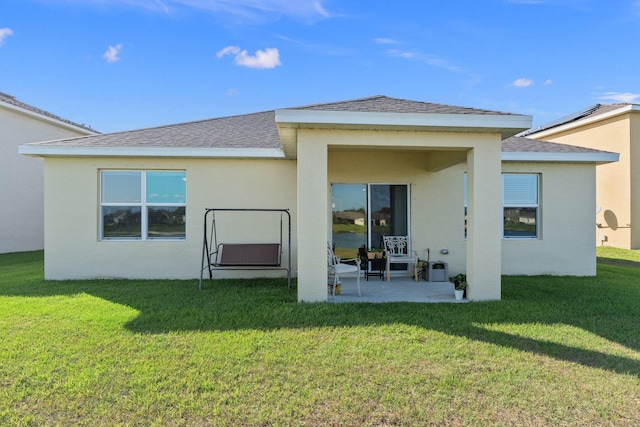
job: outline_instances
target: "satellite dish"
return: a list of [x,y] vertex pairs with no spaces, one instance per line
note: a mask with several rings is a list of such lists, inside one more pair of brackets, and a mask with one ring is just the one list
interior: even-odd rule
[[602,206],[598,205],[596,207],[596,215],[601,211],[601,207]]

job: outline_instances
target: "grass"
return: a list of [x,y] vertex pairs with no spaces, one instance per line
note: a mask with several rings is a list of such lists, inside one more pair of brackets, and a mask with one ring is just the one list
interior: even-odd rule
[[[231,280],[208,282],[200,293],[196,281],[134,281],[112,280],[43,282],[43,252],[0,255],[0,425],[253,425],[575,425],[634,426],[640,424],[640,269],[634,263],[636,252],[625,251],[626,263],[601,262],[597,277],[503,277],[503,301],[465,304],[298,304],[283,280]],[[621,254],[598,249],[599,260],[620,259]]]

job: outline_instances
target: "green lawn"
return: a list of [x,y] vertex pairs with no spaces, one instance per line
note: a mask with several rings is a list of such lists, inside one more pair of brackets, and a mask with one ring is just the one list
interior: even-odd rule
[[0,425],[191,425],[313,425],[420,425],[635,426],[640,424],[640,273],[635,252],[616,253],[598,248],[600,262],[596,278],[552,277],[504,277],[502,302],[459,304],[297,304],[295,291],[288,290],[285,280],[244,280],[207,282],[204,291],[198,291],[198,281],[131,281],[115,280],[44,282],[42,252],[0,255]]

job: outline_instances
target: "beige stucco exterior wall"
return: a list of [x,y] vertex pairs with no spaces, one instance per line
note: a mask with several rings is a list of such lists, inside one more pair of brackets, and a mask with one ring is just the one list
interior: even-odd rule
[[[469,256],[470,239],[464,239],[464,173],[470,169],[466,161],[434,172],[428,168],[434,147],[456,149],[468,145],[474,146],[466,155],[480,167],[476,153],[500,139],[488,134],[472,134],[324,131],[302,131],[299,136],[299,160],[195,159],[49,158],[45,161],[46,194],[45,277],[49,279],[125,278],[160,279],[190,279],[199,277],[202,252],[202,219],[205,208],[290,208],[292,215],[292,242],[293,274],[298,276],[298,299],[302,301],[326,301],[326,242],[330,237],[330,183],[408,183],[410,187],[412,248],[423,258],[431,248],[431,259],[448,262],[450,276],[462,272],[470,274],[470,297],[476,300],[500,298],[500,274],[595,275],[594,217],[595,195],[593,191],[596,167],[592,164],[504,163],[491,173],[499,180],[479,191],[489,194],[485,202],[491,204],[475,226],[476,249],[472,266]],[[187,171],[187,239],[183,241],[100,241],[99,173],[101,169],[175,169]],[[541,239],[501,239],[500,172],[541,173]],[[235,242],[270,241],[279,236],[279,218],[271,219],[238,215],[224,217],[218,214],[219,241]],[[285,272],[218,272],[216,277],[240,277],[283,276]],[[493,226],[483,227],[488,215],[495,216]],[[496,156],[490,151],[482,156]],[[395,150],[384,148],[396,144]]]
[[538,275],[542,274],[588,276],[596,274],[596,260],[594,240],[596,229],[594,221],[595,194],[593,190],[595,185],[595,165],[591,164],[515,163],[504,163],[502,172],[519,173],[541,173],[539,218],[540,224],[539,239],[503,239],[502,248],[502,272],[506,275]]
[[[466,245],[464,237],[464,209],[463,188],[464,164],[437,172],[430,172],[425,169],[429,154],[425,152],[400,152],[378,151],[367,152],[355,151],[334,151],[329,153],[329,183],[410,184],[410,229],[412,248],[420,258],[425,259],[429,248],[431,261],[447,261],[450,275],[466,271]],[[446,248],[449,253],[445,255],[440,252]]]
[[[47,158],[45,162],[46,193],[45,279],[74,279],[122,277],[148,279],[189,279],[199,277],[203,242],[203,216],[206,208],[259,208],[290,209],[292,216],[292,234],[293,272],[295,276],[296,225],[296,165],[294,161],[280,160],[195,159]],[[99,218],[99,173],[100,169],[187,170],[187,239],[180,241],[100,241]],[[278,242],[280,233],[279,214],[260,215],[239,213],[230,215],[221,212],[218,217],[219,242]],[[216,277],[248,277],[285,276],[286,272],[261,270],[246,272],[217,271]]]
[[9,109],[0,103],[0,183],[0,232],[0,253],[17,252],[44,249],[44,185],[43,181],[44,171],[43,161],[40,159],[19,155],[17,147],[21,144],[79,136],[89,134],[52,120],[40,120],[36,115],[18,112],[14,109]]
[[[329,183],[410,183],[411,227],[412,248],[422,258],[426,258],[426,248],[430,249],[432,261],[440,260],[448,263],[450,276],[466,272],[467,255],[466,250],[467,241],[464,237],[464,223],[463,176],[467,169],[466,164],[461,164],[436,172],[425,171],[424,166],[428,157],[427,152],[389,152],[335,151],[329,153]],[[516,274],[533,275],[541,274],[582,276],[595,274],[595,247],[593,243],[595,232],[593,209],[595,202],[595,166],[591,164],[503,163],[502,173],[541,173],[540,224],[541,228],[540,239],[501,239],[501,253],[492,254],[503,261],[492,265],[501,266],[501,274],[512,275]],[[449,254],[442,254],[441,249],[447,249]]]
[[[302,301],[323,301],[327,299],[325,278],[326,262],[318,250],[329,237],[330,205],[329,194],[331,182],[350,182],[407,183],[411,185],[412,215],[411,232],[414,250],[425,256],[425,249],[433,244],[434,253],[432,260],[439,259],[438,251],[443,248],[450,250],[447,261],[453,260],[452,272],[460,268],[459,261],[465,258],[466,243],[459,240],[464,231],[463,211],[462,174],[458,173],[450,185],[459,185],[460,191],[454,195],[447,190],[446,173],[455,173],[454,168],[430,181],[427,166],[430,162],[429,156],[435,156],[439,153],[426,153],[421,150],[460,150],[477,151],[486,162],[476,164],[480,175],[489,180],[495,175],[495,182],[490,187],[481,186],[488,200],[500,199],[500,134],[429,132],[299,129],[298,135],[299,189],[298,193],[299,219],[299,235],[304,237],[299,250],[300,274],[298,282],[298,298]],[[475,252],[473,263],[466,263],[464,269],[470,275],[468,295],[475,300],[500,299],[500,237],[500,211],[497,207],[477,216],[482,221],[488,214],[496,217],[484,227],[476,227],[476,242],[484,242],[484,250]],[[313,211],[313,223],[302,213],[304,205],[304,212]],[[429,222],[429,212],[433,212],[434,223]],[[319,177],[325,177],[324,189],[319,181]],[[445,237],[451,231],[457,238]],[[452,222],[451,216],[458,216],[458,221]],[[440,225],[435,221],[444,221],[448,226]],[[445,183],[444,187],[437,187],[437,183]],[[487,173],[490,168],[495,172]]]
[[624,114],[560,132],[545,134],[540,137],[544,140],[619,153],[621,158],[616,162],[597,166],[596,205],[601,207],[595,221],[601,225],[595,237],[597,245],[605,245],[629,249],[640,249],[640,229],[633,232],[629,224],[640,223],[640,170],[631,166],[640,162],[640,149],[634,147],[640,146],[640,119],[637,114]]

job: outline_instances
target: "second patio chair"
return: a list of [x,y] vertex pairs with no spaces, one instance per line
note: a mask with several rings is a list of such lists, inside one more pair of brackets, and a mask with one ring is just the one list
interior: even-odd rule
[[[355,273],[357,277],[356,282],[357,284],[358,296],[361,296],[360,283],[361,262],[359,258],[348,259],[342,260],[334,254],[332,249],[328,244],[327,248],[328,258],[328,272],[329,276],[333,276],[334,280],[332,291],[334,298],[337,285],[339,281],[339,276],[346,274],[351,274]],[[345,262],[352,262],[354,264],[348,263]]]
[[386,267],[387,281],[390,282],[390,268],[392,264],[408,264],[408,271],[411,271],[410,268],[417,263],[417,255],[411,251],[408,245],[408,236],[383,236],[386,261]]

